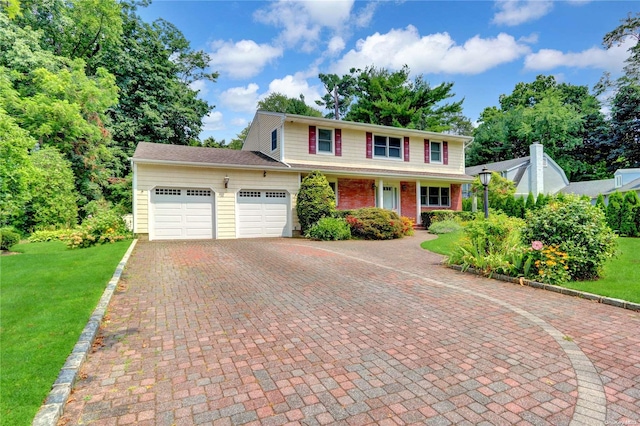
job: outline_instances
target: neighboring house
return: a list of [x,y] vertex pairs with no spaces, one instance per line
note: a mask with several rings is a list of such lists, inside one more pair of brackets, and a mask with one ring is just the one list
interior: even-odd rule
[[326,175],[335,193],[338,210],[375,206],[383,207],[419,221],[421,211],[440,209],[461,210],[461,185],[473,181],[464,171],[464,148],[473,138],[423,131],[295,115],[257,111],[241,151],[222,149],[146,143],[139,144],[132,159],[134,233],[148,234],[150,239],[195,239],[291,236],[300,230],[295,207],[296,196],[303,176],[314,170],[319,170]]
[[[508,160],[476,166],[466,168],[466,174],[472,176],[476,176],[485,168],[491,171],[499,172],[503,177],[514,182],[516,186],[516,190],[515,195],[526,197],[531,192],[536,196],[541,193],[548,194],[553,194],[570,184],[564,171],[553,159],[543,152],[543,145],[535,143],[530,146],[530,155],[525,157]],[[466,186],[464,187],[465,198],[470,196],[470,188]]]
[[[550,194],[562,193],[588,196],[594,205],[599,194],[603,194],[606,203],[610,194],[616,191],[623,192],[636,191],[640,197],[640,168],[628,169],[620,169],[615,172],[613,179],[609,179],[577,182],[569,182],[564,172],[553,159],[543,152],[543,145],[534,143],[530,147],[530,156],[465,168],[468,176],[476,176],[485,168],[499,173],[516,184],[516,190],[515,195],[526,197],[531,191],[535,196],[539,193]],[[471,196],[470,185],[466,184],[463,187],[463,195],[466,199]]]

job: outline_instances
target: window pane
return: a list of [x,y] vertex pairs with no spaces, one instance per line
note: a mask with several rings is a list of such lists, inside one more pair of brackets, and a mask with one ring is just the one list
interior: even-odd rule
[[395,147],[400,148],[401,144],[401,142],[399,138],[394,138],[390,137],[389,140],[389,146],[391,147]]
[[374,155],[377,156],[386,156],[387,154],[387,142],[386,137],[378,136],[376,136],[378,135],[374,136]]
[[401,158],[401,152],[400,148],[390,147],[389,148],[389,157],[397,158]]
[[431,161],[435,162],[439,162],[442,161],[441,156],[441,144],[438,142],[431,142]]
[[440,204],[444,206],[448,206],[449,204],[449,188],[440,188],[441,198]]
[[384,147],[375,146],[374,150],[374,154],[377,156],[386,156],[386,147],[382,146]]
[[427,187],[420,187],[420,204],[424,206],[428,205],[427,204]]
[[271,149],[274,150],[277,148],[277,129],[275,130],[273,130],[271,136]]
[[318,150],[322,152],[332,152],[332,131],[327,129],[318,129]]
[[437,206],[441,204],[439,204],[440,199],[439,194],[440,196],[440,188],[436,187],[429,187],[428,189],[429,195],[428,204],[433,206]]

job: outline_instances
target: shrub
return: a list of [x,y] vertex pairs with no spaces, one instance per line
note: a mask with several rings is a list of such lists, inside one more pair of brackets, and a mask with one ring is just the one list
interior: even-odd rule
[[360,238],[376,240],[394,239],[403,236],[403,225],[402,220],[396,213],[392,211],[374,207],[370,207],[352,211],[350,216],[347,216],[346,221],[350,225],[352,235]]
[[606,210],[606,220],[610,228],[615,231],[620,231],[621,221],[621,215],[622,205],[624,201],[623,195],[617,191],[609,195],[609,199]]
[[526,199],[525,206],[525,210],[529,211],[534,209],[535,207],[535,198],[532,192],[529,192],[529,193]]
[[5,228],[0,228],[0,250],[9,250],[11,246],[17,244],[20,240],[20,234],[13,229],[8,227],[3,227]]
[[537,281],[553,284],[559,284],[568,282],[570,278],[568,262],[568,254],[560,250],[558,246],[545,246],[539,241],[532,242],[532,248],[529,252],[529,261],[533,267],[537,272],[533,273],[526,272],[525,275]]
[[58,230],[42,230],[33,232],[28,238],[28,242],[46,242],[58,240],[62,239],[66,235],[71,234],[69,233],[74,232],[70,229],[62,229]]
[[438,210],[433,211],[421,212],[421,217],[423,226],[428,229],[432,223],[448,220],[455,220],[464,221],[473,220],[475,216],[475,213],[468,211],[439,210]]
[[635,220],[635,212],[634,210],[636,206],[640,205],[640,200],[635,191],[630,191],[625,194],[620,213],[620,234],[631,237],[637,237],[639,233],[639,230]]
[[414,234],[414,225],[415,223],[412,218],[402,216],[400,217],[402,224],[402,235],[406,236],[410,236]]
[[588,202],[573,196],[565,196],[565,202],[554,201],[547,205],[537,212],[527,214],[527,224],[523,231],[522,236],[524,244],[528,245],[533,241],[541,241],[546,247],[554,247],[559,251],[567,254],[567,269],[572,279],[583,280],[597,278],[604,261],[613,256],[615,249],[615,235],[606,223],[605,216],[601,210]]
[[329,217],[323,217],[316,224],[312,225],[307,232],[307,237],[322,241],[335,240],[346,240],[351,238],[351,232],[349,224],[344,219]]
[[603,194],[599,194],[596,200],[595,206],[606,212],[606,207]]
[[441,221],[433,223],[428,229],[430,233],[435,234],[444,234],[458,231],[463,228],[460,224],[453,220],[444,220],[446,221]]
[[335,196],[325,176],[320,171],[313,171],[303,179],[297,197],[297,202],[296,209],[302,232],[305,233],[314,224],[323,217],[331,216],[335,210]]
[[130,235],[125,222],[121,215],[116,211],[110,207],[109,203],[99,203],[92,206],[92,211],[96,214],[89,214],[85,219],[80,227],[67,234],[60,238],[66,243],[69,248],[80,248],[89,247],[98,244],[111,243],[125,239]]

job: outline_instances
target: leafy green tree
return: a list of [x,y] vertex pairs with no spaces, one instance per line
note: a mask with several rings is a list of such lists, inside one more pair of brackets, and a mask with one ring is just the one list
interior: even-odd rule
[[304,100],[304,96],[301,94],[299,99],[294,98],[290,98],[283,94],[276,92],[271,94],[264,99],[258,102],[258,110],[261,110],[274,112],[300,115],[316,117],[322,117],[322,113],[319,111],[307,105]]
[[221,148],[226,148],[227,146],[226,142],[224,139],[221,141],[217,141],[214,137],[210,136],[200,142],[197,144],[204,147]]
[[304,233],[321,218],[331,216],[335,209],[335,196],[325,176],[320,171],[313,171],[306,176],[302,180],[297,197],[296,209],[302,232]]
[[[503,210],[508,214],[504,209],[509,199],[513,199],[516,190],[514,182],[502,177],[498,172],[492,172],[491,176],[492,176],[488,186],[489,207],[491,208]],[[472,191],[477,194],[480,199],[483,199],[484,188],[480,181],[479,177],[476,177],[472,183]]]
[[[351,75],[347,74],[340,77],[335,74],[319,74],[319,79],[322,82],[327,93],[320,100],[316,100],[316,104],[325,108],[330,111],[325,118],[338,119],[345,116],[349,109],[355,97],[355,79],[353,75],[356,69],[351,69]],[[336,117],[336,101],[338,108]]]
[[529,155],[529,146],[536,141],[545,145],[545,150],[564,170],[570,180],[579,180],[593,176],[596,172],[592,155],[594,150],[584,145],[600,141],[607,130],[599,101],[588,90],[587,86],[576,86],[563,83],[558,84],[553,76],[538,76],[535,81],[528,83],[518,83],[511,94],[500,96],[500,107],[486,108],[481,114],[479,124],[474,133],[474,141],[469,148],[467,158],[467,166],[505,160]]
[[640,199],[635,191],[629,191],[625,193],[620,213],[620,233],[630,237],[637,237],[640,231],[637,226],[635,219],[635,208],[640,205]]
[[620,87],[612,102],[611,113],[611,130],[609,144],[610,149],[608,159],[610,163],[614,164],[616,168],[640,167],[640,83],[633,84],[629,83]]
[[78,214],[77,200],[78,196],[74,186],[74,176],[71,169],[71,165],[55,147],[45,147],[30,154],[34,169],[30,179],[30,185],[31,199],[25,210],[27,221],[26,227],[30,232],[36,229],[55,228],[70,228],[76,225]]
[[616,191],[608,196],[609,198],[606,211],[606,219],[611,229],[615,231],[620,231],[621,223],[621,216],[622,206],[624,202],[624,197],[620,192]]
[[248,134],[250,127],[251,123],[250,123],[233,139],[232,139],[228,146],[228,148],[237,150],[241,150],[243,146],[245,140]]
[[23,228],[24,222],[24,208],[31,198],[31,194],[28,188],[29,177],[34,172],[29,156],[29,152],[36,144],[36,140],[31,137],[28,132],[20,128],[13,118],[7,115],[2,107],[2,99],[7,91],[2,89],[3,81],[0,77],[0,159],[0,216],[0,228],[7,226],[14,226],[18,228]]

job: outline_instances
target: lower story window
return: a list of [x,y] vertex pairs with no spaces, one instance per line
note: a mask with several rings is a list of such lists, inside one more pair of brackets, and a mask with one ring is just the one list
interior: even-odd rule
[[449,187],[421,187],[420,190],[421,192],[420,197],[422,206],[433,207],[450,207],[450,191]]

